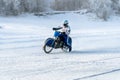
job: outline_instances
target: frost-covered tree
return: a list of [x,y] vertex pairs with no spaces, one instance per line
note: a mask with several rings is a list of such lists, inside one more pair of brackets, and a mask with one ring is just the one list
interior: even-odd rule
[[3,15],[4,13],[5,8],[5,4],[4,0],[0,0],[0,15]]
[[120,13],[120,0],[119,0],[119,4],[118,9],[119,15]]
[[111,0],[112,2],[112,7],[114,10],[118,9],[119,4],[119,0]]
[[85,8],[87,8],[89,6],[88,2],[89,4],[89,0],[54,0],[53,7],[53,9],[58,10],[77,10]]
[[0,0],[0,14],[3,15],[17,15],[23,13],[30,13],[33,12],[31,13],[38,12],[46,11],[48,7],[46,3],[47,0]]
[[19,14],[19,12],[18,8],[17,8],[15,3],[17,3],[13,1],[15,0],[11,1],[10,2],[6,4],[5,11],[5,15],[15,15],[15,16]]
[[34,10],[36,12],[41,12],[45,11],[45,10],[47,6],[45,2],[47,1],[44,0],[33,0],[35,1]]
[[111,0],[112,2],[112,8],[114,12],[115,10],[115,13],[120,14],[120,0]]
[[91,0],[91,7],[92,11],[96,13],[97,17],[101,18],[105,20],[107,20],[107,19],[110,15],[112,11],[112,6],[111,8],[112,3],[111,0]]
[[29,10],[28,1],[26,0],[19,0],[19,6],[18,4],[20,12],[29,12]]

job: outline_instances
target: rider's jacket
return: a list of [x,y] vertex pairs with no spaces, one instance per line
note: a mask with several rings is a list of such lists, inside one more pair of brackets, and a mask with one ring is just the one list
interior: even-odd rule
[[71,31],[70,26],[68,24],[67,26],[63,25],[59,27],[61,28],[60,31],[61,32],[65,32],[66,35],[69,35]]

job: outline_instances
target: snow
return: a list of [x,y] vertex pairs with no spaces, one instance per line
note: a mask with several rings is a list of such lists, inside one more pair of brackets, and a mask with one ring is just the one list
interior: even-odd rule
[[[43,16],[39,16],[39,17],[31,15],[23,15],[15,17],[0,17],[0,26],[3,28],[0,28],[0,79],[3,80],[114,80],[119,80],[120,70],[120,41],[119,43],[120,37],[120,27],[119,29],[120,23],[120,18],[117,16],[113,16],[107,21],[106,22],[99,19],[94,16],[94,14],[85,14],[68,13],[64,14],[53,15]],[[45,54],[42,48],[43,48],[44,41],[49,37],[53,37],[53,34],[52,27],[56,27],[62,24],[62,23],[65,19],[69,20],[72,31],[70,36],[72,37],[73,41],[73,48],[72,52],[68,53],[64,53],[61,49],[53,50],[51,54]]]

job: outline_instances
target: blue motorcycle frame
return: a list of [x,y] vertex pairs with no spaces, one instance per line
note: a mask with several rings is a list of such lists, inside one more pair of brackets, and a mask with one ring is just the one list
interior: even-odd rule
[[[43,49],[45,53],[50,53],[53,49],[57,49],[61,48],[64,52],[70,52],[72,49],[72,41],[71,37],[68,36],[58,31],[55,31],[54,34],[54,38],[47,38],[45,41],[45,45],[44,43]],[[60,38],[61,35],[64,39],[62,41]]]

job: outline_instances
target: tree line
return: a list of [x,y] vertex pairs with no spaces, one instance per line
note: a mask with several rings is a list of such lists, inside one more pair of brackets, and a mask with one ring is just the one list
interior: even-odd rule
[[98,17],[106,19],[112,14],[110,13],[114,13],[114,12],[119,14],[120,12],[120,0],[0,0],[0,15],[2,16],[17,15],[25,13],[37,13],[41,12],[54,11],[72,11],[77,10],[86,9],[90,11],[95,13]]

